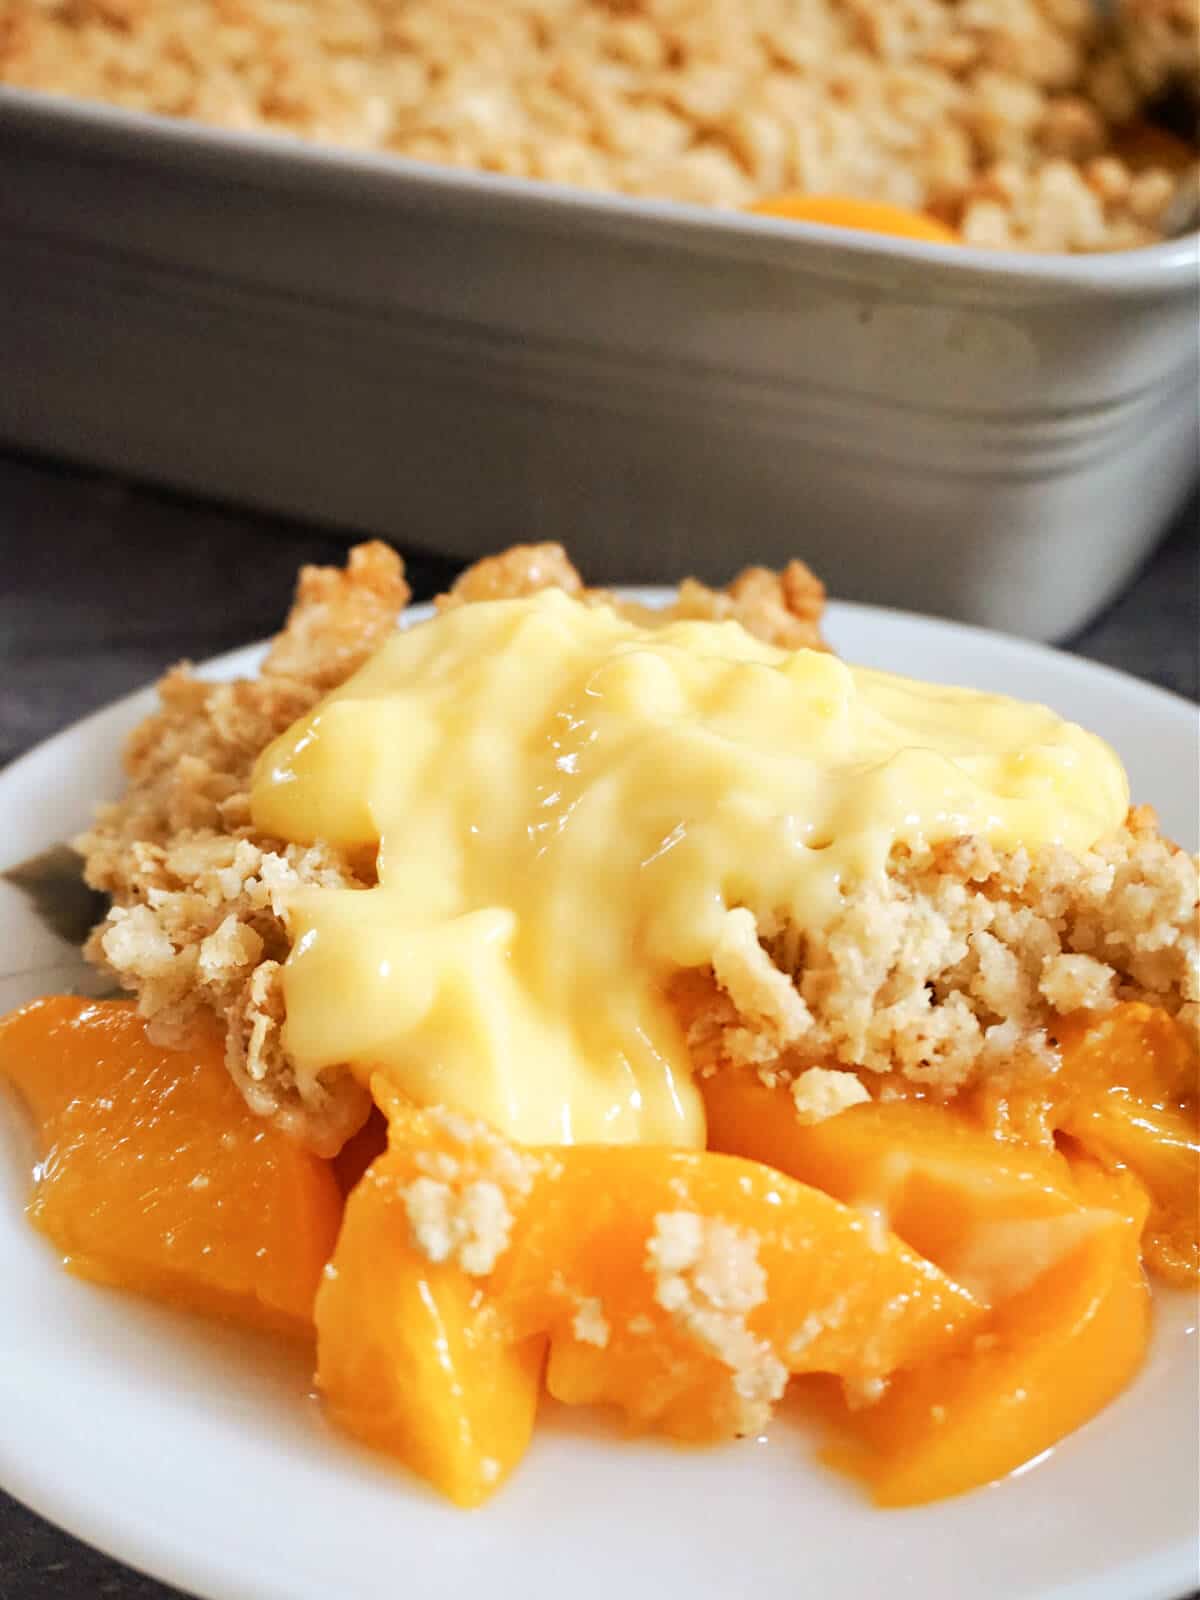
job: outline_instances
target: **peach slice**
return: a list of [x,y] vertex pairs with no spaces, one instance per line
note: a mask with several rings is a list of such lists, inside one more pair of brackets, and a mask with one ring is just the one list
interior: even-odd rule
[[1061,1154],[1004,1144],[953,1110],[926,1102],[897,1101],[856,1105],[819,1123],[807,1124],[796,1117],[787,1084],[766,1087],[751,1070],[725,1070],[702,1082],[711,1146],[765,1162],[864,1211],[990,1305],[1024,1287],[1077,1244],[1093,1225],[1080,1204],[1068,1163]]
[[377,1079],[372,1088],[389,1121],[389,1146],[351,1196],[343,1232],[317,1303],[319,1382],[333,1418],[367,1441],[393,1451],[461,1503],[474,1504],[510,1470],[529,1436],[537,1358],[549,1339],[548,1388],[564,1402],[614,1404],[633,1422],[692,1440],[710,1440],[760,1427],[791,1373],[827,1370],[867,1382],[943,1352],[980,1323],[983,1312],[971,1296],[916,1254],[831,1198],[752,1162],[707,1153],[615,1145],[519,1151],[477,1122],[434,1108],[418,1110]]
[[310,1328],[314,1295],[338,1229],[342,1202],[329,1166],[249,1112],[225,1069],[218,1030],[210,1027],[188,1050],[173,1051],[151,1044],[135,1008],[129,1004],[49,996],[0,1019],[0,1076],[11,1082],[33,1115],[42,1152],[28,1213],[77,1273],[184,1307],[259,1326],[302,1333]]
[[563,1153],[561,1176],[545,1179],[514,1227],[512,1251],[498,1266],[494,1290],[517,1327],[544,1327],[552,1337],[547,1387],[564,1403],[615,1404],[633,1422],[698,1442],[758,1429],[790,1372],[833,1371],[855,1381],[869,1381],[944,1347],[981,1315],[968,1295],[901,1243],[827,1196],[760,1165],[717,1154],[631,1147],[580,1147]]
[[317,1298],[318,1386],[332,1421],[374,1448],[395,1455],[461,1507],[477,1506],[496,1490],[526,1452],[534,1424],[545,1344],[541,1338],[514,1341],[496,1306],[455,1262],[432,1262],[413,1245],[401,1188],[409,1169],[392,1154],[376,1159],[350,1195],[335,1254]]
[[791,193],[761,199],[748,206],[747,210],[756,214],[948,245],[961,244],[960,236],[948,225],[925,213],[882,202],[867,201],[849,196]]
[[1200,1279],[1200,1121],[1197,1103],[1200,1067],[1195,1044],[1180,1023],[1164,1011],[1140,1002],[1126,1002],[1099,1016],[1082,1012],[1064,1021],[1059,1031],[1063,1062],[1055,1081],[1054,1124],[1109,1169],[1127,1165],[1147,1186],[1152,1203],[1142,1243],[1146,1264],[1167,1281],[1186,1287]]
[[1073,1253],[995,1309],[985,1330],[969,1346],[895,1378],[879,1403],[841,1416],[842,1443],[830,1449],[828,1460],[866,1480],[878,1505],[907,1506],[951,1496],[1000,1478],[1041,1454],[1095,1415],[1129,1383],[1143,1359],[1149,1332],[1149,1294],[1140,1266],[1139,1237],[1145,1210],[1133,1188],[1098,1178],[1084,1185],[1090,1205],[1110,1217],[1110,1225],[1096,1229]]
[[805,1125],[795,1117],[787,1086],[767,1087],[752,1073],[724,1072],[704,1083],[711,1141],[754,1154],[889,1219],[896,1232],[994,1307],[977,1339],[891,1379],[883,1398],[852,1413],[841,1398],[825,1399],[842,1437],[829,1459],[867,1481],[880,1504],[907,1505],[956,1494],[1006,1474],[1033,1458],[1104,1407],[1128,1383],[1143,1357],[1149,1322],[1148,1297],[1140,1268],[1139,1241],[1150,1204],[1142,1185],[1128,1172],[1106,1173],[1085,1159],[1071,1162],[1060,1152],[1032,1150],[1002,1142],[946,1107],[903,1101],[854,1106],[820,1123]]

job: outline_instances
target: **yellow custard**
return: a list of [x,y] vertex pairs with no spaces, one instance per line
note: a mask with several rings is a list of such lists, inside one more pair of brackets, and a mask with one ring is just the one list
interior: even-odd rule
[[674,971],[710,963],[733,910],[747,907],[763,928],[821,926],[846,890],[883,873],[892,847],[977,833],[1003,848],[1058,843],[1080,852],[1120,825],[1129,801],[1124,769],[1105,743],[1041,706],[852,667],[823,652],[786,652],[757,641],[735,623],[684,621],[646,628],[552,590],[531,597],[465,606],[396,635],[365,666],[264,751],[255,774],[252,815],[259,830],[287,841],[378,847],[378,886],[363,890],[304,888],[289,905],[294,947],[285,970],[286,1048],[302,1081],[343,1062],[363,1076],[381,1068],[412,1099],[469,1110],[521,1142],[634,1141],[702,1146],[705,1124],[680,1031],[663,993]]

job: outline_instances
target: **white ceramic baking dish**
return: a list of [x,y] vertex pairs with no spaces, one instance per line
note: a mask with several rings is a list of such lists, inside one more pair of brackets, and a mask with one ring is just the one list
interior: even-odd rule
[[595,578],[652,579],[686,570],[721,576],[740,564],[803,554],[840,595],[938,612],[1043,638],[1065,635],[1110,597],[1150,546],[1197,471],[1197,236],[1115,256],[1046,258],[961,251],[672,204],[634,201],[324,148],[269,135],[238,135],[12,90],[0,90],[0,435],[20,445],[465,556],[521,538],[564,538]]

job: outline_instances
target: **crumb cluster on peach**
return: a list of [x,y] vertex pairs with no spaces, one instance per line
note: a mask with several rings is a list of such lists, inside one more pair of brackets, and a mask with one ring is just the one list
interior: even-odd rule
[[425,619],[398,628],[409,594],[395,553],[376,543],[354,549],[345,570],[303,569],[293,610],[254,678],[217,683],[176,668],[125,749],[126,790],[76,842],[89,883],[110,901],[84,952],[129,998],[44,996],[0,1019],[0,1074],[29,1111],[39,1146],[27,1214],[72,1272],[188,1310],[315,1343],[316,1385],[329,1418],[467,1507],[486,1501],[520,1463],[541,1398],[618,1410],[635,1430],[707,1445],[784,1426],[809,1430],[825,1466],[857,1481],[881,1507],[920,1504],[990,1484],[1042,1454],[1126,1389],[1144,1360],[1158,1293],[1193,1289],[1200,1278],[1198,861],[1161,835],[1108,744],[1041,705],[856,667],[832,654],[821,635],[824,589],[804,565],[745,571],[722,591],[688,578],[661,610],[585,586],[559,546],[519,546],[471,567]]

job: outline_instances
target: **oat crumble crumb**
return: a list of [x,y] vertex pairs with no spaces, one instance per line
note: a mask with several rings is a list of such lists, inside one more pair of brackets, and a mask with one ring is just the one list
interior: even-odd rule
[[572,1320],[572,1330],[576,1340],[604,1349],[608,1346],[610,1335],[610,1326],[604,1314],[602,1302],[596,1297],[588,1297],[581,1301]]
[[529,1195],[537,1167],[536,1159],[507,1144],[486,1125],[442,1107],[430,1107],[423,1113],[442,1135],[457,1145],[458,1153],[419,1151],[414,1161],[419,1174],[403,1187],[402,1195],[413,1243],[431,1262],[455,1261],[469,1276],[488,1277],[508,1247],[515,1218],[514,1210]]
[[869,1102],[870,1094],[857,1075],[849,1071],[815,1067],[805,1070],[792,1080],[790,1089],[797,1120],[806,1125],[818,1123],[836,1115],[854,1105]]
[[[890,1100],[904,1081],[948,1099],[991,1073],[1045,1075],[1058,1065],[1055,1019],[1078,1008],[1103,1009],[1117,1000],[1140,999],[1164,1009],[1195,1033],[1200,1007],[1199,862],[1162,837],[1148,808],[1134,808],[1118,833],[1076,857],[1059,848],[1002,853],[981,839],[961,838],[933,847],[895,850],[883,880],[849,887],[835,918],[824,929],[776,930],[765,944],[778,970],[791,978],[813,1021],[803,1035],[780,1047],[773,1033],[740,1009],[739,996],[699,968],[681,976],[671,988],[699,1075],[750,1065],[766,1084],[799,1083],[802,1115],[812,1069],[854,1081],[855,1073],[878,1077],[877,1095]],[[747,1034],[758,1046],[748,1058]]]
[[402,1191],[413,1243],[434,1264],[453,1259],[464,1271],[473,1276],[488,1276],[507,1247],[513,1219],[503,1192],[496,1183],[476,1179],[457,1191],[448,1184],[424,1176],[415,1179]]
[[753,1022],[781,1048],[801,1038],[813,1024],[809,1009],[788,976],[775,965],[760,942],[757,921],[747,908],[734,908],[726,913],[712,955],[712,965],[717,982],[729,996],[740,1016]]
[[758,1236],[721,1220],[689,1212],[664,1212],[656,1215],[645,1261],[654,1283],[654,1299],[671,1317],[676,1327],[730,1371],[729,1425],[738,1436],[760,1432],[787,1383],[787,1370],[766,1341],[753,1334],[746,1316],[767,1297],[766,1275],[758,1259]]

